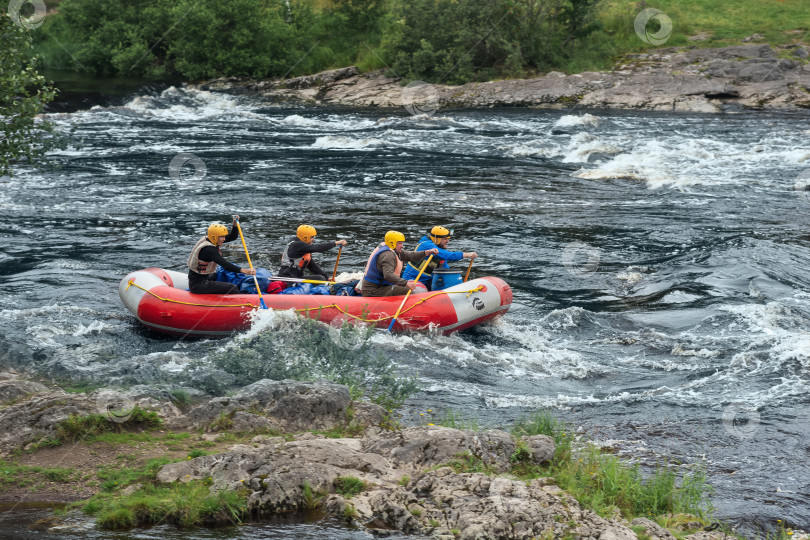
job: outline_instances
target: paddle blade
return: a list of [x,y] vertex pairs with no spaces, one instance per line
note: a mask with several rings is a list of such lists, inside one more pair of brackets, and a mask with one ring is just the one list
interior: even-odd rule
[[396,318],[394,318],[390,324],[388,328],[389,333],[392,333],[392,330],[396,322]]
[[260,297],[260,305],[262,309],[268,309],[267,305],[265,303],[264,299]]

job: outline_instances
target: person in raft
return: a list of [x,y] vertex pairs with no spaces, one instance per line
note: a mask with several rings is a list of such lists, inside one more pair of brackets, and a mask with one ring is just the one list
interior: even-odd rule
[[426,292],[427,290],[422,284],[412,280],[408,281],[400,277],[403,266],[403,262],[420,261],[430,254],[437,255],[438,249],[434,248],[423,251],[407,252],[403,250],[405,237],[403,233],[396,231],[388,231],[385,235],[384,242],[375,248],[368,260],[360,287],[362,296],[367,297],[374,297],[398,295],[404,295],[410,290],[417,292]]
[[281,266],[278,275],[281,277],[304,278],[304,271],[308,270],[313,275],[311,279],[327,281],[327,277],[325,272],[318,266],[312,258],[312,253],[319,253],[327,251],[337,246],[348,244],[345,239],[324,242],[315,244],[314,239],[317,233],[315,228],[309,225],[302,224],[297,229],[295,238],[287,244],[283,252]]
[[224,242],[230,242],[238,237],[238,231],[236,224],[239,216],[235,214],[230,234],[224,224],[214,223],[208,227],[206,236],[199,240],[192,250],[188,262],[189,271],[188,276],[190,293],[199,294],[235,294],[240,291],[234,284],[216,281],[217,266],[221,266],[228,271],[242,273],[255,276],[255,270],[248,268],[241,268],[229,262],[222,256],[220,248]]
[[[420,278],[420,282],[422,283],[429,289],[431,288],[433,271],[438,268],[449,268],[447,262],[453,262],[465,259],[473,259],[477,258],[477,252],[471,252],[451,251],[447,250],[447,245],[453,232],[442,226],[434,226],[420,240],[415,250],[429,250],[434,248],[438,250],[438,255],[432,258],[430,262]],[[402,275],[403,279],[410,280],[415,279],[424,261],[409,262]]]

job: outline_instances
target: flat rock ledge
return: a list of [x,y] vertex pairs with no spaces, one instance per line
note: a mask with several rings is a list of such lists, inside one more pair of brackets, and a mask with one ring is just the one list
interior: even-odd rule
[[273,101],[348,106],[395,108],[415,105],[418,110],[429,115],[442,108],[481,108],[499,106],[547,107],[558,108],[578,106],[587,108],[630,109],[716,113],[729,110],[752,109],[792,110],[810,108],[810,67],[807,49],[800,45],[783,46],[778,51],[766,44],[749,44],[713,49],[667,48],[639,54],[626,55],[611,71],[582,73],[569,75],[553,71],[539,78],[470,83],[459,86],[427,85],[421,89],[406,89],[399,79],[386,76],[380,71],[361,74],[355,66],[298,78],[261,80],[232,78],[222,78],[188,86],[201,90],[258,95]]
[[244,388],[234,396],[213,398],[184,412],[166,395],[147,387],[138,387],[124,391],[100,390],[87,394],[68,393],[61,389],[26,380],[18,373],[0,371],[0,458],[58,436],[58,426],[72,415],[104,414],[111,410],[131,408],[136,405],[146,410],[157,412],[163,420],[166,428],[177,431],[203,430],[265,433],[336,429],[348,427],[352,424],[361,428],[381,424],[385,412],[383,408],[371,403],[352,401],[347,387],[327,382],[310,382],[261,380]]
[[[352,402],[347,387],[330,383],[260,380],[233,396],[211,399],[183,413],[169,400],[158,399],[145,387],[115,393],[129,402],[159,413],[168,428],[176,430],[235,431],[259,433],[247,444],[236,444],[226,452],[169,464],[158,470],[157,481],[167,483],[206,480],[212,493],[231,489],[245,494],[250,510],[257,515],[298,512],[318,508],[383,536],[393,530],[444,539],[517,539],[573,537],[598,540],[618,540],[638,538],[632,527],[642,527],[650,538],[671,539],[671,534],[650,521],[628,523],[619,516],[607,520],[581,506],[547,477],[525,482],[510,475],[513,456],[519,454],[537,464],[549,462],[555,454],[554,440],[541,434],[519,440],[502,430],[471,431],[435,426],[418,426],[395,430],[381,428],[385,411],[375,404]],[[71,393],[26,380],[13,372],[0,372],[0,450],[4,455],[57,435],[57,425],[71,414],[91,414],[105,411],[110,390],[85,395]],[[307,431],[366,426],[361,438],[327,438]],[[350,496],[339,494],[342,477],[363,480],[363,491]],[[698,532],[685,538],[696,540],[722,538],[721,533]],[[283,437],[271,435],[277,430],[306,432]]]

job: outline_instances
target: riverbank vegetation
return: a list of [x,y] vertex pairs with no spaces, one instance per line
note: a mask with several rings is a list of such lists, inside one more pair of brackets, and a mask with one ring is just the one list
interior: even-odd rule
[[[552,70],[575,72],[610,68],[621,55],[659,46],[728,46],[756,33],[773,46],[807,40],[810,5],[800,0],[768,0],[764,4],[742,0],[729,0],[720,4],[707,0],[662,0],[652,3],[618,0],[141,0],[62,0],[34,36],[41,67],[117,76],[208,78],[223,76],[292,77],[355,64],[365,71],[382,68],[392,75],[431,82],[456,83],[497,78],[525,77]],[[661,45],[646,44],[634,31],[635,16],[650,6],[660,10],[672,21],[672,33]],[[648,31],[657,32],[663,22],[658,17],[649,22]]]
[[41,159],[47,150],[59,145],[53,135],[53,125],[36,119],[43,110],[46,104],[54,99],[57,91],[35,69],[36,59],[25,59],[31,46],[31,35],[4,14],[0,19],[0,120],[0,177],[12,174],[12,164],[20,162],[33,163]]

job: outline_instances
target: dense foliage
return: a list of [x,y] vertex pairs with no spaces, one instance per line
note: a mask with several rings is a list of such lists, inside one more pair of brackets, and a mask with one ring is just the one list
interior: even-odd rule
[[588,35],[594,28],[595,0],[333,0],[316,9],[310,1],[296,0],[62,0],[57,13],[49,17],[38,36],[38,46],[48,67],[81,70],[97,74],[158,77],[178,74],[189,79],[223,76],[287,77],[356,63],[367,69],[388,66],[398,75],[416,79],[458,82],[501,75],[514,75],[551,66],[571,53],[573,43]]
[[[571,0],[47,0],[56,9],[35,33],[35,47],[46,67],[120,76],[205,78],[223,76],[290,77],[354,64],[364,71],[381,68],[407,79],[456,83],[502,77],[526,76],[555,69],[571,73],[611,67],[622,54],[652,47],[634,32],[635,17],[649,5],[643,1]],[[724,46],[737,44],[755,32],[761,34],[773,45],[806,40],[807,32],[802,24],[810,15],[810,2],[779,2],[764,12],[751,0],[660,0],[654,5],[669,16],[674,28],[666,46],[694,44],[688,37],[701,33],[701,46]]]
[[309,2],[276,0],[62,0],[56,14],[48,18],[38,36],[37,48],[44,55],[46,66],[107,75],[161,77],[178,74],[188,79],[222,76],[293,76],[320,70],[330,66],[344,66],[356,62],[362,43],[357,37],[366,37],[372,42],[378,42],[382,12],[380,0],[337,0],[331,9],[315,11]]
[[397,21],[385,43],[384,50],[394,72],[409,79],[420,79],[432,82],[460,83],[477,79],[483,80],[503,75],[518,76],[525,72],[551,68],[564,62],[573,52],[575,43],[595,30],[595,0],[459,0],[455,1],[413,0],[400,3],[396,9]]
[[36,117],[55,96],[55,91],[35,69],[35,60],[26,60],[26,54],[31,45],[31,40],[27,31],[17,24],[4,12],[0,16],[0,116],[2,123],[0,130],[0,176],[10,175],[12,171],[11,167],[14,162],[22,160],[33,163],[50,147],[52,126],[45,122],[38,121]]

